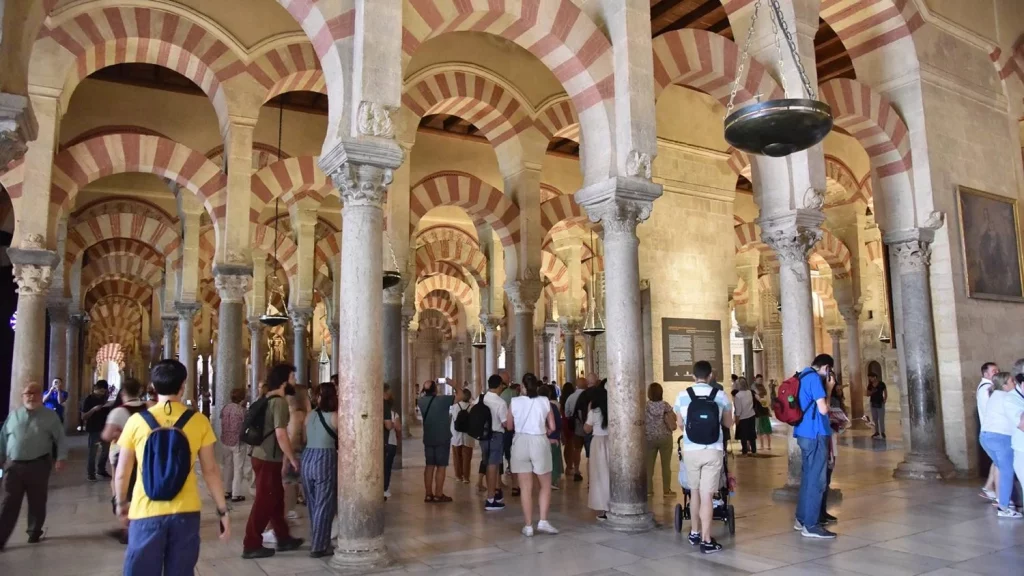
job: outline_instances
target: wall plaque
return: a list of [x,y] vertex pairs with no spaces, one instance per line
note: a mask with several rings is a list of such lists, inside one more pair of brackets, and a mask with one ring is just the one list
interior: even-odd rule
[[722,339],[721,322],[717,320],[662,318],[663,376],[665,381],[693,381],[692,371],[695,362],[705,360],[711,363],[717,381],[722,381],[723,377]]

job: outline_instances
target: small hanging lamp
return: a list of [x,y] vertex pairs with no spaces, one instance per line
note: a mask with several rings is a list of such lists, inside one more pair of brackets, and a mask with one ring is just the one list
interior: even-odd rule
[[593,232],[591,229],[591,244],[592,254],[591,258],[594,263],[592,267],[591,282],[588,304],[588,311],[582,331],[585,335],[596,336],[605,333],[605,326],[602,316],[597,309],[597,303],[595,295],[596,291],[596,286],[595,279],[599,270],[598,258],[596,253]]
[[478,326],[471,344],[472,348],[481,349],[486,348],[486,342],[483,325],[478,325]]
[[753,342],[752,344],[753,348],[753,352],[757,353],[759,352],[763,352],[764,348],[763,343],[758,334],[755,331],[753,338]]
[[[749,49],[753,30],[758,17],[761,0],[757,0],[754,9],[743,50],[732,86],[725,119],[725,140],[736,148],[748,153],[773,157],[782,157],[807,149],[821,142],[834,126],[830,106],[816,99],[816,93],[807,76],[797,52],[794,41],[777,0],[769,0],[771,22],[779,58],[779,75],[785,97],[762,102],[758,101],[733,111],[734,103],[744,69],[750,57]],[[780,41],[780,28],[804,87],[808,98],[790,98],[783,69],[782,47]]]
[[879,342],[886,344],[891,343],[891,337],[888,332],[888,323],[886,322],[881,328],[878,337]]
[[396,256],[390,235],[385,227],[384,233],[392,261],[393,269],[387,269],[383,271],[383,289],[387,289],[397,285],[401,282],[401,276]]
[[[280,326],[288,322],[289,317],[271,306],[271,300],[268,296],[266,312],[259,317],[260,322],[266,326],[271,327]],[[277,257],[279,241],[279,205],[280,197],[275,200],[274,239],[274,272],[273,276],[275,284],[278,278],[279,262]],[[282,156],[283,106],[283,102],[279,100],[279,128],[277,152],[278,161]],[[273,291],[273,287],[268,287],[269,290]]]

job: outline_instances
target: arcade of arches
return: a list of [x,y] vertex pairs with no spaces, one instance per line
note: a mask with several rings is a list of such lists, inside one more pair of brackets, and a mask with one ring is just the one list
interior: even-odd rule
[[[890,408],[902,423],[905,456],[896,477],[932,479],[977,471],[974,387],[981,362],[1016,360],[1023,316],[1017,261],[1004,257],[1016,299],[969,298],[968,273],[956,190],[963,185],[1015,203],[1022,190],[1021,119],[1024,109],[1024,7],[1013,0],[779,1],[818,98],[830,105],[837,121],[823,144],[785,158],[748,157],[725,143],[721,126],[742,49],[733,39],[750,35],[751,57],[734,92],[737,107],[760,98],[806,95],[789,54],[779,59],[767,16],[751,24],[751,0],[473,0],[5,0],[0,67],[1,221],[12,243],[6,251],[18,288],[10,403],[27,382],[64,377],[75,403],[91,381],[112,372],[145,377],[150,362],[174,356],[191,366],[188,399],[215,408],[235,386],[256,387],[269,361],[296,362],[302,383],[339,373],[345,433],[366,440],[342,444],[340,460],[360,483],[344,485],[339,550],[370,559],[382,545],[380,382],[388,382],[409,415],[415,382],[443,376],[479,391],[486,376],[502,368],[568,381],[589,370],[608,377],[612,461],[610,526],[639,531],[652,525],[640,480],[644,383],[665,381],[669,398],[685,384],[666,370],[665,320],[708,321],[717,328],[722,375],[762,373],[779,382],[822,351],[837,357],[854,417],[863,415],[867,368],[874,365],[891,387]],[[609,331],[595,338],[580,331],[589,312],[602,316]],[[258,319],[267,310],[287,314],[291,321],[269,330]],[[381,293],[381,271],[398,267],[402,283]]]

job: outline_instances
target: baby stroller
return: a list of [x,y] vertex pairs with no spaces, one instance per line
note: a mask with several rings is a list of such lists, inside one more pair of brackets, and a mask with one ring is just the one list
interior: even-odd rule
[[[713,510],[713,520],[723,521],[728,528],[730,535],[734,535],[736,527],[734,506],[729,503],[729,498],[731,490],[728,469],[728,458],[723,455],[723,469],[720,481],[719,490],[712,496]],[[677,533],[682,531],[683,521],[690,519],[690,503],[691,493],[683,460],[682,435],[677,442],[677,451],[680,463],[679,481],[682,488],[684,500],[682,504],[676,504],[674,515],[674,528]]]

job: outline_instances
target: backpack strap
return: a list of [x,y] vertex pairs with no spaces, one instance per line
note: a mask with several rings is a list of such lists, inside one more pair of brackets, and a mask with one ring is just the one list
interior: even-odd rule
[[147,424],[150,427],[151,431],[155,431],[161,427],[152,414],[147,410],[145,411],[139,412],[142,418]]
[[711,393],[707,396],[707,400],[713,402],[720,388],[712,386],[712,388]]
[[174,424],[173,427],[181,431],[182,431],[187,424],[195,413],[195,411],[191,410],[185,410],[185,411]]
[[693,390],[692,386],[688,388],[687,389],[687,393],[691,401],[691,402],[696,400],[698,398],[697,397]]

